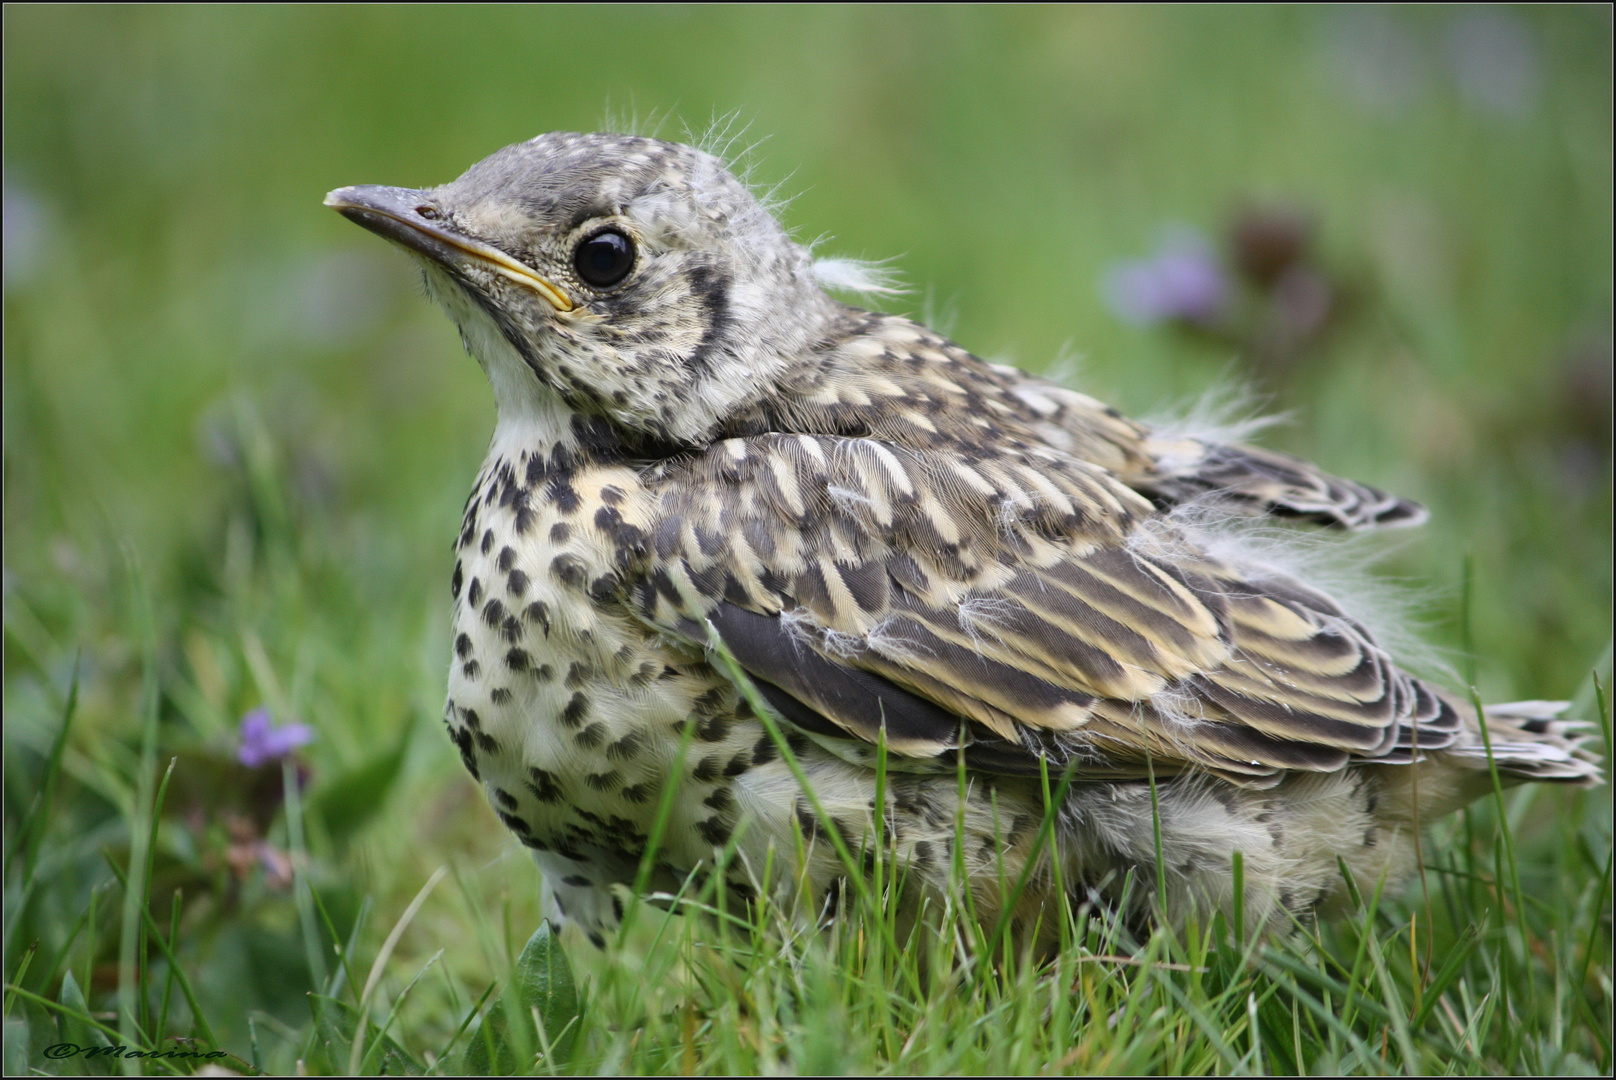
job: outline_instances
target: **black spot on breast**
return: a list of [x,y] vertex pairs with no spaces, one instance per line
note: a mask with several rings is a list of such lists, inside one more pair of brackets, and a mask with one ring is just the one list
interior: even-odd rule
[[491,550],[494,539],[494,537],[491,529],[485,531],[480,543],[480,552],[485,555]]
[[464,633],[460,633],[456,638],[455,643],[455,649],[456,655],[463,659],[471,654],[473,647],[472,642],[468,635]]
[[480,663],[475,660],[469,660],[462,664],[461,671],[463,677],[469,680],[474,680],[478,678],[480,674]]
[[455,565],[453,575],[451,581],[451,594],[453,599],[458,599],[462,590],[463,580],[463,571],[461,561],[457,559]]
[[514,810],[520,805],[519,800],[501,788],[495,787],[492,790],[495,801],[501,806],[508,810]]
[[696,829],[700,836],[708,843],[714,846],[721,846],[728,842],[732,830],[716,816],[697,822]]
[[525,535],[534,523],[535,515],[524,498],[516,510],[514,522],[514,527],[518,536]]
[[613,761],[626,761],[633,757],[639,752],[643,739],[643,734],[638,731],[632,731],[612,743],[606,748],[606,756]]
[[474,736],[478,749],[486,753],[498,753],[501,745],[493,737],[482,731],[475,731]]
[[571,533],[571,526],[565,522],[557,522],[551,526],[549,536],[551,541],[557,544],[561,544],[565,543],[569,540]]
[[735,754],[724,768],[723,773],[726,777],[736,777],[746,772],[751,767],[751,751],[742,751]]
[[561,474],[551,478],[545,488],[543,497],[563,512],[569,514],[575,512],[581,503],[579,496],[572,486],[569,474]]
[[498,569],[502,572],[507,572],[512,569],[516,556],[514,549],[509,546],[503,546],[497,559]]
[[766,734],[753,745],[751,766],[756,767],[770,763],[778,757],[778,750],[771,736]]
[[705,691],[696,698],[692,704],[693,711],[702,714],[711,714],[723,708],[728,702],[730,695],[728,688],[720,686],[714,686]]
[[506,653],[505,662],[508,669],[515,672],[522,672],[529,668],[531,659],[526,650],[519,648],[512,648]]
[[595,948],[604,951],[606,948],[606,942],[604,937],[600,931],[596,930],[590,930],[587,935],[588,939]]
[[519,600],[525,593],[529,584],[529,577],[522,570],[513,570],[508,574],[506,582],[508,593],[515,599]]
[[529,767],[530,780],[525,784],[535,798],[544,803],[555,803],[561,801],[564,796],[559,780],[552,772],[536,767]]
[[622,774],[617,770],[610,770],[604,773],[590,773],[585,778],[586,784],[593,789],[599,791],[605,791],[617,786],[622,781]]
[[543,601],[535,601],[526,606],[523,612],[523,618],[528,621],[539,625],[544,635],[548,638],[550,631],[550,622],[548,605]]
[[508,643],[513,643],[521,639],[524,631],[521,622],[513,615],[507,614],[501,625],[501,634]]
[[547,682],[554,678],[554,671],[551,665],[547,664],[542,664],[532,672],[535,680]]
[[463,728],[450,734],[459,752],[463,764],[476,781],[480,778],[473,747],[474,745],[472,732]]
[[696,723],[696,737],[705,742],[719,742],[727,738],[732,726],[731,722],[724,717],[712,716],[713,717],[697,718]]
[[595,669],[589,664],[575,660],[569,666],[568,671],[563,681],[564,685],[570,689],[576,689],[593,681],[595,677]]
[[589,878],[579,875],[567,875],[562,878],[562,882],[567,885],[577,888],[586,888],[593,887],[594,883]]
[[610,599],[617,591],[617,579],[611,573],[600,577],[591,582],[589,588],[589,594],[595,601],[604,601]]
[[581,691],[573,694],[571,698],[559,716],[561,723],[570,728],[575,728],[582,722],[589,710],[589,698]]
[[502,602],[496,598],[491,598],[482,608],[481,614],[484,622],[490,627],[499,627],[508,614]]
[[722,772],[725,763],[720,755],[711,755],[701,760],[692,772],[692,776],[699,781],[705,783],[715,780]]
[[562,553],[551,562],[551,573],[561,584],[574,588],[583,588],[588,580],[587,567],[579,558],[569,553]]
[[624,498],[624,493],[616,485],[604,485],[600,492],[600,497],[606,505],[614,507],[619,506]]
[[1369,848],[1373,848],[1378,841],[1377,826],[1371,825],[1365,831],[1362,842],[1364,847]]
[[501,687],[497,687],[490,690],[490,700],[497,705],[504,705],[509,703],[511,699],[511,694],[508,688]]
[[483,591],[480,580],[474,576],[472,580],[468,594],[468,600],[471,606],[475,608],[480,604]]
[[550,846],[542,840],[535,837],[518,837],[520,843],[532,850],[543,852],[550,852]]
[[528,823],[523,819],[515,815],[502,811],[496,811],[497,815],[512,831],[524,836],[529,835],[532,831]]
[[649,800],[651,793],[651,785],[648,781],[622,788],[619,794],[622,799],[633,804],[642,804]]
[[605,739],[607,732],[606,726],[598,721],[590,724],[576,735],[575,742],[580,746],[586,749],[593,749],[599,746]]
[[717,811],[724,812],[732,806],[734,801],[729,788],[720,787],[715,789],[703,800],[703,804]]

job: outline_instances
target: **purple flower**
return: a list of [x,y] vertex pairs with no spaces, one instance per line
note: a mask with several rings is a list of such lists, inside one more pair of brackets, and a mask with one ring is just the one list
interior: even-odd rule
[[279,727],[272,726],[270,712],[263,707],[251,711],[242,718],[238,759],[248,768],[256,768],[286,756],[299,747],[313,740],[315,732],[306,725],[294,723]]
[[1101,293],[1115,314],[1129,323],[1147,325],[1176,320],[1204,326],[1217,323],[1226,310],[1231,291],[1229,281],[1204,237],[1192,231],[1177,231],[1165,237],[1156,254],[1146,259],[1116,263],[1105,273]]

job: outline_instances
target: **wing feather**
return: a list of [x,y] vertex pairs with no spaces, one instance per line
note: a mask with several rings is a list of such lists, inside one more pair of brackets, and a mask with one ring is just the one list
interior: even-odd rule
[[1443,700],[1402,671],[1326,595],[1272,572],[1256,578],[1208,556],[1105,468],[1008,437],[968,453],[919,449],[870,438],[763,434],[729,440],[646,471],[647,484],[661,502],[643,585],[633,591],[648,621],[699,646],[712,626],[785,719],[818,733],[874,742],[883,728],[893,753],[921,759],[962,747],[972,768],[1027,773],[1043,755],[1097,777],[1201,768],[1243,783],[1266,784],[1280,771],[1338,769],[1350,758],[1398,753],[1418,725],[1422,748],[1453,738]]
[[998,368],[1011,382],[1011,391],[1035,413],[1038,432],[1051,443],[1085,459],[1105,465],[1126,482],[1161,503],[1171,505],[1209,497],[1262,514],[1291,517],[1346,529],[1422,524],[1428,515],[1421,505],[1364,484],[1331,475],[1308,462],[1264,448],[1153,428],[1127,419],[1096,399],[1009,368]]

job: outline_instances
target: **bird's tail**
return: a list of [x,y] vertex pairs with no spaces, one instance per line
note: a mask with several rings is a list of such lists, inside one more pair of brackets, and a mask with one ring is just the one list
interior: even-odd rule
[[1417,824],[1450,813],[1488,794],[1493,788],[1491,761],[1505,787],[1524,781],[1546,781],[1585,787],[1603,782],[1602,758],[1590,747],[1597,730],[1589,722],[1561,719],[1568,702],[1526,701],[1486,706],[1478,720],[1474,706],[1450,694],[1442,695],[1461,718],[1461,726],[1450,746],[1424,754],[1415,766],[1386,766],[1379,770],[1388,814]]
[[1487,706],[1482,710],[1486,725],[1485,738],[1473,706],[1451,701],[1461,716],[1468,719],[1454,745],[1444,752],[1459,763],[1469,763],[1479,770],[1488,770],[1488,749],[1502,777],[1521,780],[1555,781],[1590,786],[1602,781],[1601,757],[1589,747],[1596,733],[1594,725],[1585,721],[1561,719],[1569,702],[1532,700]]

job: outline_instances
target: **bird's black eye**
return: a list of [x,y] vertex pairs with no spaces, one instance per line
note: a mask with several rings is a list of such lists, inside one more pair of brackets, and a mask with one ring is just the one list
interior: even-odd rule
[[608,230],[596,234],[580,244],[575,252],[574,265],[579,277],[586,283],[597,288],[606,288],[616,284],[625,278],[633,267],[635,254],[632,242],[619,231]]

